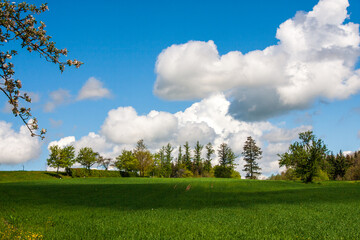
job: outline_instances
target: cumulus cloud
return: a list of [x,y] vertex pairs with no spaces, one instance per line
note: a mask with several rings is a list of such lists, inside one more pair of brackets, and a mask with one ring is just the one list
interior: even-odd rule
[[176,117],[169,113],[165,112],[151,111],[147,116],[139,116],[133,107],[120,107],[110,111],[104,123],[101,128],[101,133],[113,142],[121,144],[125,144],[134,143],[140,139],[143,139],[148,142],[164,142],[169,141],[172,139],[177,127],[177,121]]
[[199,99],[207,97],[215,93],[225,92],[231,101],[230,113],[238,119],[249,121],[263,120],[296,109],[303,109],[309,107],[316,99],[343,99],[358,92],[360,88],[360,70],[355,68],[357,59],[360,55],[359,42],[360,44],[359,25],[351,22],[343,23],[348,18],[347,9],[349,5],[347,0],[321,0],[309,13],[299,12],[294,17],[282,23],[277,30],[276,37],[279,41],[277,45],[270,46],[263,50],[256,50],[244,54],[238,51],[233,51],[220,56],[214,42],[189,41],[187,44],[173,45],[162,51],[158,57],[155,68],[157,78],[154,87],[154,93],[161,98],[172,100]]
[[[238,170],[241,170],[244,163],[240,155],[243,150],[243,146],[245,141],[248,136],[252,136],[263,150],[263,158],[259,163],[262,168],[265,175],[276,173],[279,169],[276,154],[285,152],[291,141],[297,138],[297,134],[301,131],[310,129],[309,125],[291,129],[285,129],[275,126],[269,122],[249,122],[240,121],[228,114],[230,103],[226,98],[224,94],[216,94],[211,96],[193,104],[185,110],[173,114],[166,112],[152,111],[145,115],[139,115],[133,107],[121,107],[109,111],[108,115],[103,124],[99,133],[90,132],[89,134],[77,140],[72,136],[63,138],[58,141],[51,142],[49,145],[57,144],[61,146],[65,146],[71,144],[75,147],[76,151],[83,147],[90,147],[104,156],[114,158],[120,154],[123,149],[133,149],[139,139],[144,139],[145,143],[153,153],[163,146],[170,142],[176,149],[173,153],[174,158],[177,154],[177,147],[184,144],[187,140],[192,148],[198,140],[204,146],[210,141],[216,150],[221,143],[226,142],[231,147],[236,154],[240,156],[237,160],[239,164]],[[213,164],[217,164],[218,160],[215,154]]]
[[75,137],[73,136],[70,136],[62,138],[58,141],[53,141],[48,144],[48,149],[52,146],[56,145],[62,148],[67,146],[74,145],[75,141]]
[[109,90],[103,87],[103,83],[95,78],[94,77],[90,77],[80,90],[78,95],[77,100],[92,99],[96,99],[107,98],[111,97],[111,94]]
[[35,159],[39,157],[41,153],[41,143],[38,138],[31,136],[26,126],[21,126],[19,132],[13,130],[12,125],[9,123],[0,120],[0,164],[17,164],[26,162],[30,160]]
[[63,89],[59,89],[50,93],[49,96],[51,100],[45,104],[44,109],[45,112],[51,112],[59,105],[65,104],[70,102],[71,98],[71,96],[68,90]]

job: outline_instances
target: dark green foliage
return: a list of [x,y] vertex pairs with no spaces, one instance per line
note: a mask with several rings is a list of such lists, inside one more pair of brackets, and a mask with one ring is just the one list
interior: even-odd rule
[[300,142],[296,142],[290,145],[288,152],[283,154],[279,154],[280,159],[279,162],[280,167],[285,166],[294,169],[296,176],[300,177],[302,181],[307,183],[312,182],[314,177],[319,173],[320,168],[320,164],[326,156],[327,150],[326,146],[321,139],[316,138],[312,131],[308,131],[299,134]]
[[257,175],[260,175],[261,173],[260,171],[261,169],[256,161],[257,160],[261,159],[262,152],[260,147],[257,146],[255,140],[250,136],[249,136],[246,141],[244,145],[242,154],[244,157],[244,161],[246,161],[243,171],[247,172],[246,177],[248,179],[257,179]]
[[190,147],[187,141],[184,146],[185,152],[183,156],[183,162],[187,170],[192,171],[191,154]]
[[346,173],[346,171],[350,166],[351,163],[347,159],[343,154],[341,150],[340,150],[339,154],[336,155],[336,157],[332,154],[327,156],[327,158],[326,159],[330,166],[329,170],[329,174],[331,179],[334,180],[339,179],[337,180],[343,179]]
[[214,167],[214,176],[217,178],[231,178],[232,174],[232,169],[228,167],[220,165],[218,165]]
[[212,144],[210,142],[205,146],[206,150],[206,158],[204,164],[204,171],[208,173],[210,172],[212,167],[211,163],[212,159],[212,155],[216,152],[215,151],[213,148]]
[[347,160],[350,164],[349,163],[350,167],[348,168],[344,177],[347,180],[360,180],[360,152],[356,151],[353,155],[354,156],[349,156],[349,158]]
[[203,147],[204,146],[200,144],[198,140],[194,148],[193,166],[193,174],[196,176],[201,176],[203,171],[203,160],[201,156],[202,151]]
[[235,165],[235,160],[237,156],[233,153],[232,149],[225,143],[223,143],[219,146],[218,150],[219,164],[224,167],[228,167],[233,169]]
[[162,177],[170,177],[172,172],[172,159],[173,161],[172,153],[174,149],[169,142],[166,146],[167,147],[163,147],[164,156],[162,164],[162,169],[161,173]]

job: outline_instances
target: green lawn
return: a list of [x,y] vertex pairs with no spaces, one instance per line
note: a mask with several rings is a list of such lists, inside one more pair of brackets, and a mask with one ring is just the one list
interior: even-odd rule
[[238,180],[230,179],[163,179],[141,178],[105,178],[59,179],[53,178],[48,180],[19,182],[0,182],[0,228],[0,232],[11,226],[18,231],[41,234],[44,239],[360,239],[360,182],[323,182],[319,184],[304,184],[299,182]]

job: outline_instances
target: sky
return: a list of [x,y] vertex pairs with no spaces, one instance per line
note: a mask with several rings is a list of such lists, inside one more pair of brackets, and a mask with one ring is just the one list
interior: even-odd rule
[[[78,69],[67,67],[61,75],[57,65],[47,62],[36,53],[28,53],[15,43],[10,46],[20,51],[13,59],[16,77],[23,82],[23,90],[32,96],[32,114],[38,119],[40,127],[47,129],[46,139],[32,138],[19,119],[10,113],[5,96],[0,97],[0,170],[46,170],[46,160],[49,154],[48,147],[55,144],[62,146],[73,144],[77,151],[82,147],[88,146],[105,156],[115,158],[124,149],[131,150],[139,139],[144,139],[145,143],[153,153],[169,142],[176,148],[188,141],[192,147],[198,141],[205,146],[210,141],[216,148],[223,142],[227,143],[239,157],[237,169],[241,171],[244,163],[241,156],[242,149],[247,137],[252,136],[263,151],[263,158],[258,161],[264,176],[280,172],[277,154],[286,152],[290,144],[298,139],[298,133],[309,130],[322,139],[332,153],[360,151],[360,38],[359,34],[360,12],[360,2],[356,0],[314,0],[292,1],[283,0],[223,1],[88,1],[55,1],[49,0],[49,11],[35,17],[45,23],[47,32],[56,43],[58,48],[67,48],[69,52],[65,59],[76,59],[85,63]],[[39,5],[42,1],[27,1]],[[215,154],[213,164],[218,162]]]

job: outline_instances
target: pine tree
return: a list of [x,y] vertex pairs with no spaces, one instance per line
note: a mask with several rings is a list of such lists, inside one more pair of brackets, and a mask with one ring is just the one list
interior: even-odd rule
[[210,142],[206,145],[205,149],[206,147],[206,157],[204,165],[204,171],[209,172],[210,172],[212,165],[211,167],[212,156],[215,152],[215,149],[214,151],[212,144]]
[[196,175],[201,175],[202,173],[203,164],[202,163],[201,153],[203,148],[203,145],[200,144],[198,140],[197,142],[194,149],[194,156],[193,173]]
[[245,145],[244,145],[242,154],[246,163],[244,167],[243,171],[247,172],[246,177],[246,178],[250,179],[254,179],[258,178],[256,176],[261,174],[260,169],[261,171],[261,169],[256,161],[257,160],[261,159],[262,152],[260,147],[256,146],[256,143],[254,139],[253,140],[251,136],[249,136],[245,142]]
[[187,168],[190,172],[192,169],[191,156],[190,147],[187,141],[184,146],[185,150],[185,152],[183,156],[183,163],[185,164],[186,170]]

